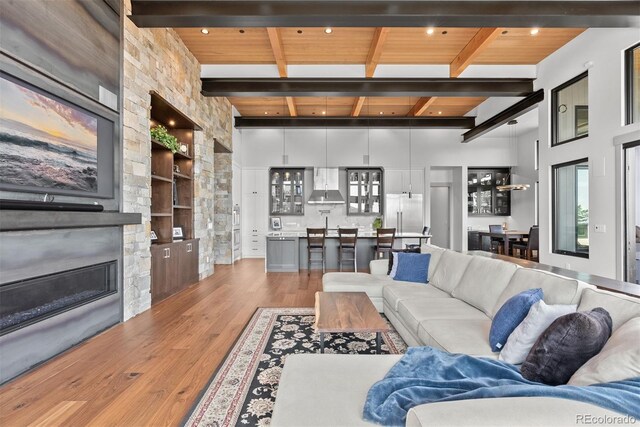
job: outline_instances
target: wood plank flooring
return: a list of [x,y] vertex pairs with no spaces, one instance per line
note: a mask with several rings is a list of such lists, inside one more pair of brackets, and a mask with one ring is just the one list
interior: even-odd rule
[[109,329],[0,388],[0,426],[174,426],[179,424],[257,307],[313,307],[315,291],[321,290],[321,273],[265,273],[263,259],[246,259],[231,265],[217,265],[214,275],[163,301],[133,319]]

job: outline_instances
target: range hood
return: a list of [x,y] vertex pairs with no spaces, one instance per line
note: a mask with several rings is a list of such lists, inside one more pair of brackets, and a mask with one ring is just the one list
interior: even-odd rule
[[314,189],[308,201],[308,204],[344,204],[345,201],[339,190],[339,168],[314,168]]

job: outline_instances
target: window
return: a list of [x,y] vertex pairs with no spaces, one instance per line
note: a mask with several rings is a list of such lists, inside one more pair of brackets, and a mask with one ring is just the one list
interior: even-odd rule
[[588,258],[589,252],[589,177],[588,158],[577,161],[553,166],[553,252],[563,254]]
[[554,89],[552,92],[551,108],[552,126],[552,146],[558,145],[579,139],[588,136],[589,111],[588,108],[588,74],[584,73]]
[[625,51],[626,87],[626,109],[627,113],[626,122],[628,124],[640,122],[640,42],[631,48]]

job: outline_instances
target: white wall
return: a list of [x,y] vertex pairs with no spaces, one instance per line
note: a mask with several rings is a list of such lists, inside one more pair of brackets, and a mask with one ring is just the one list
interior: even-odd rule
[[[623,261],[616,258],[616,229],[620,227],[616,222],[616,211],[620,202],[616,196],[616,188],[620,184],[615,172],[616,156],[612,138],[638,129],[639,125],[623,126],[623,50],[638,42],[640,34],[637,28],[624,29],[589,29],[538,64],[538,78],[535,82],[536,89],[545,88],[545,100],[539,105],[540,143],[540,241],[541,249],[540,258],[543,263],[564,267],[612,278],[616,278],[616,267]],[[551,165],[589,157],[590,175],[590,258],[586,259],[551,253]],[[584,72],[587,63],[592,63],[589,72],[589,136],[580,140],[550,148],[550,114],[551,90],[559,85]],[[594,233],[595,224],[606,226],[606,233]]]
[[535,169],[535,146],[538,139],[538,129],[522,135],[517,138],[516,154],[517,158],[517,166],[512,169],[511,183],[518,184],[527,184],[531,187],[525,191],[511,191],[511,210],[512,214],[509,225],[511,229],[528,230],[531,226],[535,224],[535,183],[538,179],[538,170]]

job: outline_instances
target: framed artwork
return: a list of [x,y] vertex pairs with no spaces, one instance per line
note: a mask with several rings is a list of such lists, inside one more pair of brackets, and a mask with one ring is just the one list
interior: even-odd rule
[[271,228],[274,230],[279,230],[282,228],[281,219],[280,217],[271,217]]
[[179,226],[175,226],[174,228],[173,226],[173,231],[172,236],[174,240],[183,240],[184,238],[184,232],[183,227]]

